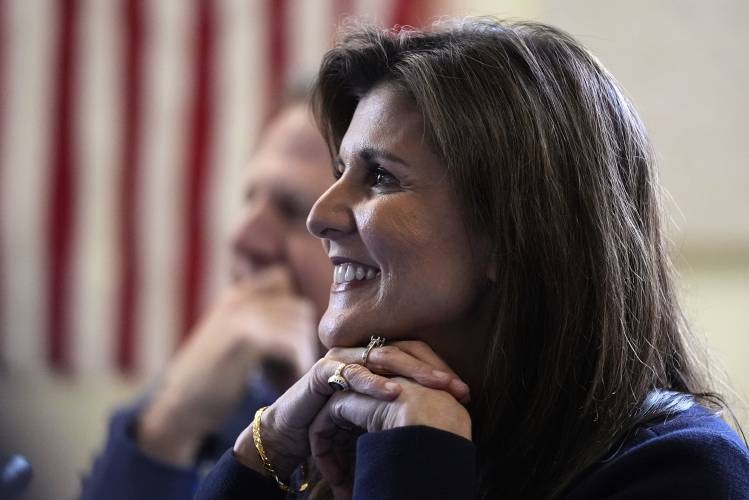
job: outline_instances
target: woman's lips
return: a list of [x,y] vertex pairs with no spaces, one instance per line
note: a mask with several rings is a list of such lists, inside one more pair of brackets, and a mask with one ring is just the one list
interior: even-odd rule
[[341,292],[353,289],[363,288],[371,285],[377,279],[371,279],[373,280],[354,281],[342,283],[333,283],[331,287],[331,292]]

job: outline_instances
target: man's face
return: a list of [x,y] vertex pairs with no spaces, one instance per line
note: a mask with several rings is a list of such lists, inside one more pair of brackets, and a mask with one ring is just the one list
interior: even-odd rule
[[300,104],[286,109],[271,124],[262,138],[258,150],[248,166],[245,195],[242,211],[232,234],[232,279],[236,281],[247,278],[271,265],[281,265],[287,268],[292,277],[297,293],[313,302],[320,317],[327,307],[332,273],[332,266],[318,239],[308,233],[305,223],[310,209],[317,199],[333,182],[330,158],[324,141],[314,125],[306,107]]

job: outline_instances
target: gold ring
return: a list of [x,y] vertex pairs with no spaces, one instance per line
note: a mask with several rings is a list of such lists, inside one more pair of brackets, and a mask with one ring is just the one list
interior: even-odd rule
[[329,386],[336,391],[347,391],[350,389],[350,385],[342,373],[344,369],[349,365],[340,361],[333,375],[330,376],[327,381]]
[[361,356],[362,365],[366,366],[370,353],[374,348],[381,347],[385,344],[385,338],[381,337],[371,336],[370,341]]

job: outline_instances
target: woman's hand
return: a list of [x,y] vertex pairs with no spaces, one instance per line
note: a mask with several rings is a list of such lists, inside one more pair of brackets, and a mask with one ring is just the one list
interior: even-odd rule
[[[374,373],[389,376],[401,376],[409,378],[427,387],[445,390],[450,393],[459,401],[466,404],[470,401],[470,389],[447,364],[423,341],[394,341],[382,347],[372,349],[367,359],[367,368]],[[360,357],[354,361],[350,361],[351,349],[332,348],[325,357],[347,362],[360,362]]]
[[[288,478],[292,471],[310,455],[309,438],[310,425],[335,391],[326,382],[341,363],[349,364],[343,372],[350,386],[349,393],[363,395],[375,401],[387,402],[399,398],[403,385],[386,377],[374,373],[364,366],[359,365],[364,348],[340,348],[332,350],[272,405],[262,416],[262,440],[269,459],[282,479]],[[424,343],[411,342],[371,350],[367,365],[380,372],[411,378],[426,386],[439,389],[455,401],[456,397],[465,400],[468,396],[468,387],[451,372],[445,371],[446,367]],[[259,472],[265,473],[252,440],[252,424],[241,433],[234,445],[234,454],[241,463]],[[446,391],[450,391],[454,396],[450,396]]]
[[350,456],[345,454],[345,445],[357,435],[353,430],[357,428],[373,432],[414,425],[424,425],[456,434],[471,440],[471,418],[465,407],[451,394],[443,390],[429,388],[406,378],[396,377],[391,380],[402,387],[399,397],[391,400],[379,400],[363,394],[352,392],[344,392],[333,394],[316,417],[310,428],[309,438],[312,455],[321,473],[329,482],[336,498],[351,498],[353,481]]

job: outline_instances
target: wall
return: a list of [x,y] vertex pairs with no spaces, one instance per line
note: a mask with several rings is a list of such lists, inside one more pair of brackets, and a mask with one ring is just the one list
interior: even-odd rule
[[696,0],[630,0],[626,2],[586,0],[531,0],[527,1],[445,0],[442,7],[456,15],[495,15],[501,17],[531,18],[559,26],[575,36],[592,51],[617,78],[638,109],[650,133],[657,154],[669,220],[669,232],[674,260],[679,272],[679,288],[689,317],[705,344],[717,380],[726,379],[728,387],[717,386],[729,397],[745,428],[749,428],[749,286],[749,140],[749,124],[745,118],[749,107],[749,56],[749,33],[744,22],[749,15],[749,2],[724,0],[708,2]]

